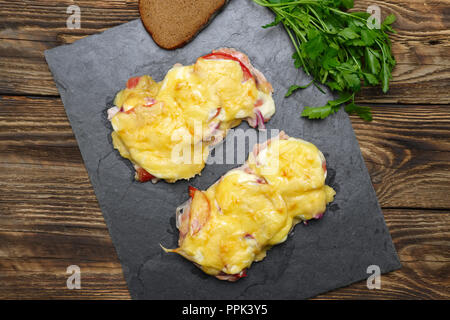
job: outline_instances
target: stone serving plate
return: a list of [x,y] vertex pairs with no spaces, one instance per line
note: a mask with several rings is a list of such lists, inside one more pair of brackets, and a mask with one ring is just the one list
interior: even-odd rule
[[[298,91],[288,99],[283,97],[291,84],[306,84],[311,80],[293,65],[293,48],[282,26],[263,30],[261,26],[273,20],[272,12],[247,0],[233,0],[196,39],[183,48],[170,52],[157,47],[138,19],[75,42],[46,51],[45,55],[55,80],[119,258],[132,298],[139,299],[296,299],[306,298],[368,278],[367,269],[369,265],[378,265],[383,273],[400,268],[400,264],[350,122],[346,112],[340,112],[324,120],[312,121],[299,117],[304,105],[323,105],[332,95],[322,93],[314,86]],[[270,250],[265,260],[253,264],[246,277],[234,283],[220,281],[203,273],[190,262],[175,254],[167,254],[162,251],[160,243],[167,247],[176,247],[178,235],[175,225],[175,208],[188,198],[188,184],[201,188],[207,188],[229,169],[240,165],[208,164],[202,174],[189,182],[142,184],[133,180],[133,171],[129,162],[122,159],[112,145],[110,136],[111,130],[105,111],[117,92],[123,88],[129,77],[148,74],[159,82],[174,63],[191,64],[200,56],[220,47],[234,47],[248,54],[253,64],[262,71],[273,85],[277,112],[267,125],[268,129],[281,129],[291,136],[305,139],[317,145],[325,153],[329,170],[327,181],[337,192],[335,200],[329,207],[323,218],[305,225],[297,225],[286,241]],[[240,128],[249,128],[245,123]]]

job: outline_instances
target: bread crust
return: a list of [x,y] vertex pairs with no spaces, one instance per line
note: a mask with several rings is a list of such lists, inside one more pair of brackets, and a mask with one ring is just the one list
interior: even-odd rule
[[182,47],[194,39],[197,34],[210,23],[215,16],[220,12],[230,0],[139,0],[139,8],[141,19],[145,28],[150,34],[157,45],[164,49],[171,50]]

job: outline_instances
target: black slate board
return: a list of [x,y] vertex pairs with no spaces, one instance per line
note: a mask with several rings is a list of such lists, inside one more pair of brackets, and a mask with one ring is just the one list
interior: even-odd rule
[[[302,72],[294,68],[291,57],[293,50],[287,35],[281,27],[262,30],[261,26],[274,20],[271,12],[247,0],[233,0],[226,8],[196,39],[185,47],[174,51],[165,51],[156,46],[138,19],[68,45],[46,51],[45,56],[52,72],[81,151],[87,169],[124,271],[131,295],[134,299],[296,299],[309,297],[368,278],[367,267],[374,264],[380,266],[382,273],[400,268],[400,263],[387,228],[350,122],[345,112],[341,112],[325,120],[311,121],[300,118],[300,113],[304,105],[322,105],[330,98],[312,86],[287,99],[283,97],[290,84],[305,84],[310,81]],[[249,272],[249,276],[234,283],[220,281],[204,274],[191,263],[176,254],[164,254],[159,244],[174,248],[178,237],[174,216],[176,207],[188,198],[187,188],[188,182],[143,184],[133,181],[133,172],[129,163],[123,160],[112,147],[110,135],[111,130],[104,111],[129,77],[148,74],[159,81],[174,63],[191,64],[198,57],[220,47],[234,47],[248,54],[254,65],[262,71],[274,86],[277,112],[267,126],[285,130],[289,135],[305,139],[317,145],[325,154],[329,169],[328,183],[337,190],[337,196],[322,220],[311,222],[308,226],[298,225],[287,241],[273,248],[262,262],[254,263]],[[212,165],[206,167],[200,176],[188,183],[200,188],[206,188],[232,167],[239,165]]]

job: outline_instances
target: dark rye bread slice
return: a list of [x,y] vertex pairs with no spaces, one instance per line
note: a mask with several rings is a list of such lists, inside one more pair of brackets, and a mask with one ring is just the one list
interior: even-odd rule
[[145,27],[159,46],[166,49],[175,49],[183,46],[193,39],[197,33],[207,25],[218,12],[229,0],[139,0],[139,7],[141,19]]

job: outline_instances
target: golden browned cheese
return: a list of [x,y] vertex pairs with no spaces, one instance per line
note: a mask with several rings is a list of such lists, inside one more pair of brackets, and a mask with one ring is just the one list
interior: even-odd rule
[[323,155],[317,147],[311,143],[300,139],[290,138],[286,140],[276,139],[269,146],[261,151],[256,157],[252,154],[249,160],[249,166],[257,174],[265,178],[271,184],[276,187],[285,199],[290,216],[298,218],[302,220],[308,220],[324,212],[326,208],[326,204],[332,201],[335,194],[334,190],[325,184],[325,159]]
[[195,191],[188,214],[189,219],[184,221],[180,229],[181,237],[178,249],[166,251],[178,253],[200,266],[204,272],[213,275],[235,275],[249,267],[253,261],[258,261],[264,258],[268,249],[286,239],[289,232],[297,222],[319,217],[325,212],[327,203],[332,201],[335,194],[334,190],[325,184],[325,160],[321,152],[312,144],[302,140],[291,138],[285,140],[275,139],[257,155],[252,154],[249,158],[248,165],[251,170],[235,169],[229,172],[206,191]]
[[[244,118],[254,117],[255,101],[262,96],[256,86],[254,79],[243,81],[243,72],[239,63],[232,60],[207,60],[199,58],[195,64],[190,66],[174,66],[160,83],[155,82],[148,76],[141,76],[136,87],[123,90],[116,95],[115,105],[123,111],[115,114],[111,121],[114,131],[112,135],[114,147],[119,150],[120,154],[156,177],[172,182],[181,179],[188,179],[200,173],[204,166],[209,153],[209,145],[214,142],[213,135],[219,128],[223,137],[230,128],[239,125]],[[271,96],[266,94],[265,98],[272,114],[274,106]]]

